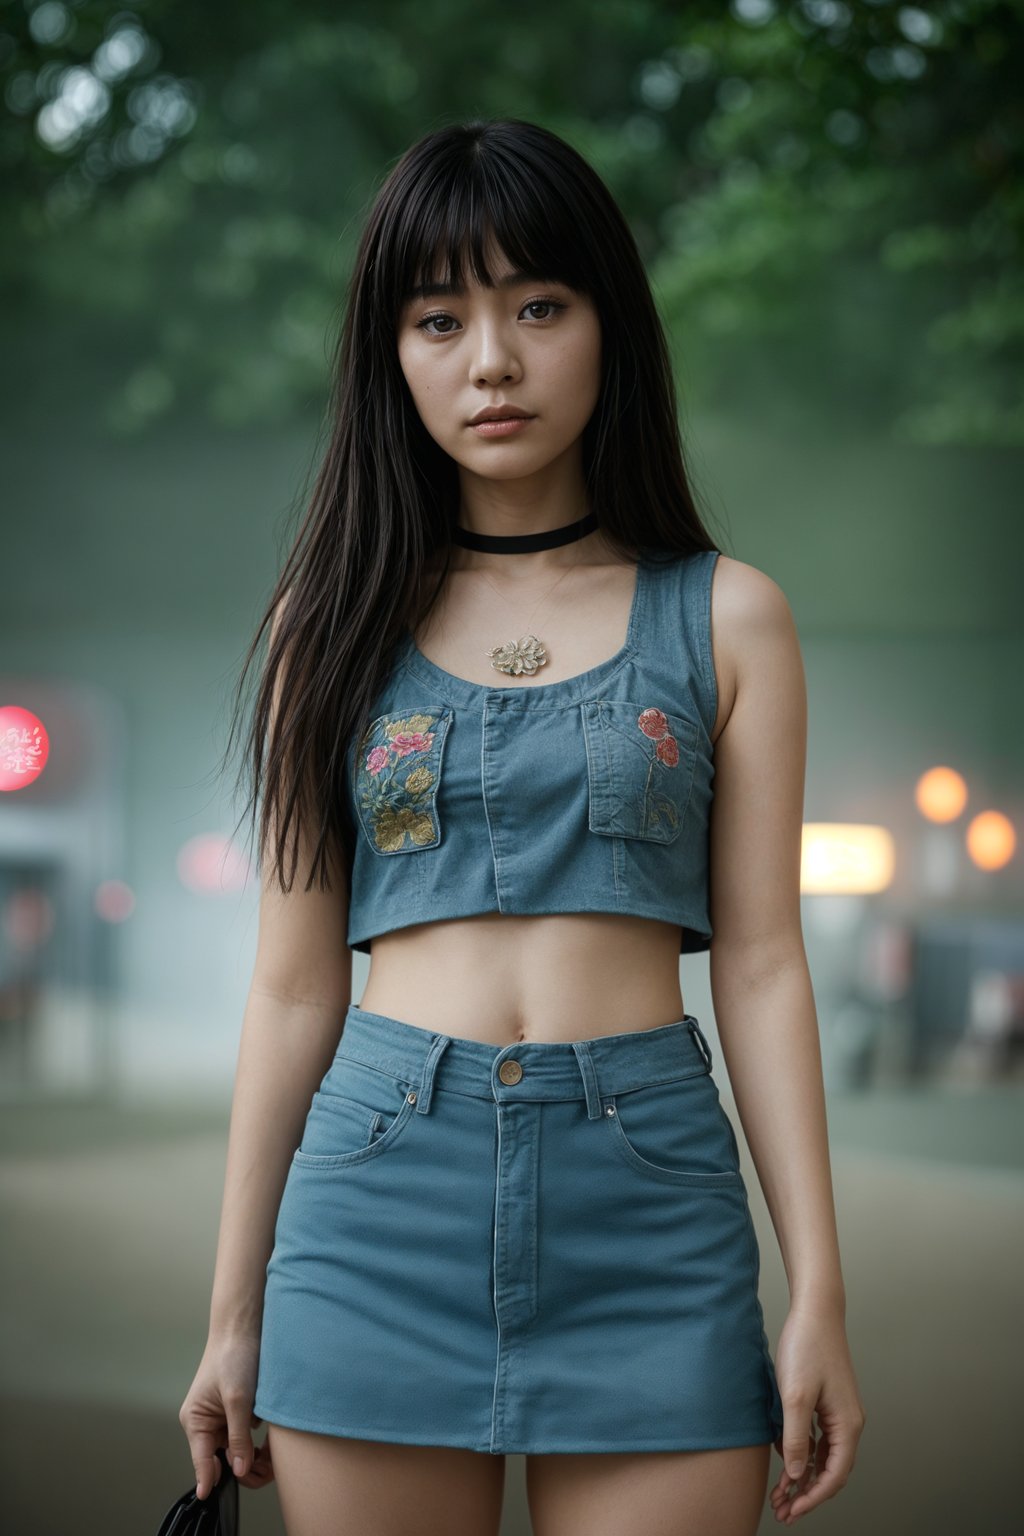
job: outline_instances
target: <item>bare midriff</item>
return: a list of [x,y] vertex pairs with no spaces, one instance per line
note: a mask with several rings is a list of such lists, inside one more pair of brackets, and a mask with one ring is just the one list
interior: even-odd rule
[[598,913],[538,915],[487,914],[418,924],[373,939],[370,972],[358,1006],[414,1025],[498,1046],[525,1041],[561,1042],[642,1030],[678,1021],[685,1011],[680,985],[678,925],[647,918]]

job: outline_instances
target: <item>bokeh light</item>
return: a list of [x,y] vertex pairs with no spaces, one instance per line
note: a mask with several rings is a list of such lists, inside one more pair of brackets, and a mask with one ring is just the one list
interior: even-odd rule
[[49,755],[49,737],[40,719],[30,710],[14,705],[0,706],[0,791],[22,789],[35,781],[43,771]]
[[194,892],[204,894],[219,894],[244,888],[249,872],[249,860],[236,849],[230,838],[218,833],[198,834],[184,844],[177,857],[177,871],[182,884]]
[[937,823],[947,823],[956,819],[962,812],[967,802],[968,792],[966,783],[962,775],[948,766],[937,766],[930,769],[919,778],[915,787],[915,801],[920,812],[927,820]]
[[131,916],[135,909],[136,902],[134,893],[129,885],[119,880],[105,880],[96,887],[93,900],[94,911],[101,920],[112,923],[121,923]]
[[894,870],[894,845],[891,833],[880,825],[808,823],[803,826],[800,882],[802,894],[867,894],[880,892],[891,884]]
[[39,889],[32,887],[22,887],[11,892],[0,909],[0,924],[5,938],[14,950],[24,953],[40,947],[52,935],[55,925],[55,913],[50,899]]
[[995,810],[987,810],[977,814],[968,825],[965,838],[968,855],[979,869],[993,871],[1006,867],[1016,850],[1016,834],[1010,820],[1002,813]]

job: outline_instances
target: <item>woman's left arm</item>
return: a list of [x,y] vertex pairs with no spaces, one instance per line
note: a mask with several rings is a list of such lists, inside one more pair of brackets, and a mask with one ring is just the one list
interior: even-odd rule
[[[865,1418],[845,1332],[845,1298],[834,1207],[818,1025],[800,921],[800,865],[807,736],[806,684],[796,628],[786,597],[772,579],[752,566],[720,556],[713,581],[713,639],[719,694],[710,851],[711,926],[710,977],[716,1026],[738,1113],[779,1242],[790,1291],[790,1309],[774,1355],[785,1424],[777,1447],[785,1463],[770,1498],[777,1517],[788,1525],[839,1491],[850,1476]],[[819,1437],[815,1446],[813,1420],[817,1413]]]

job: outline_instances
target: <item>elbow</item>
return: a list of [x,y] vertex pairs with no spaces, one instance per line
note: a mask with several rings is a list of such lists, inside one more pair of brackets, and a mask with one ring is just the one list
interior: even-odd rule
[[709,966],[712,991],[716,988],[734,993],[737,989],[757,991],[784,975],[791,975],[795,970],[808,971],[808,963],[801,929],[798,923],[782,930],[775,928],[769,933],[756,936],[732,936],[715,933],[709,950]]

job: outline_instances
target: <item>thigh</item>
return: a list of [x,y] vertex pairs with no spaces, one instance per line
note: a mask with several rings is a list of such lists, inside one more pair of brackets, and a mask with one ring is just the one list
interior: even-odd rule
[[526,1484],[534,1536],[704,1536],[711,1530],[718,1536],[755,1536],[766,1501],[771,1444],[682,1452],[529,1455],[526,1459]]
[[451,1447],[397,1444],[319,1434],[268,1424],[272,1461],[287,1536],[406,1536],[414,1530],[417,1536],[497,1536],[501,1519],[505,1473],[505,1457]]

